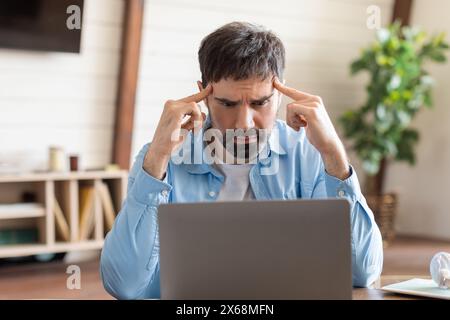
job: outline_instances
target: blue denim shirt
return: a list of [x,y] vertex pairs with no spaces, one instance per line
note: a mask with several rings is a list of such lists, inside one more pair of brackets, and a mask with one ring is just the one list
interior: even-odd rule
[[[111,230],[106,237],[101,256],[100,272],[105,289],[116,298],[123,299],[160,298],[159,242],[157,217],[159,204],[170,203],[215,201],[221,189],[224,178],[208,161],[204,151],[196,155],[198,161],[179,161],[180,157],[171,159],[164,180],[157,180],[144,171],[142,167],[149,143],[140,151],[130,172],[129,177],[127,196]],[[381,234],[374,220],[373,214],[361,192],[356,173],[351,166],[351,176],[344,181],[327,174],[320,154],[309,142],[302,128],[298,133],[292,129],[283,121],[277,120],[269,140],[256,164],[252,168],[249,175],[250,183],[256,199],[261,200],[273,199],[322,198],[345,197],[351,205],[352,278],[354,286],[368,286],[380,276],[382,270],[383,254]],[[190,134],[182,146],[190,147],[183,159],[194,154],[201,143],[203,134]]]

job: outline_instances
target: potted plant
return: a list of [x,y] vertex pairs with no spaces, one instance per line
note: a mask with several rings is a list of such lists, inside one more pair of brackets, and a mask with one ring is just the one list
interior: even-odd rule
[[347,111],[338,119],[344,130],[344,136],[351,141],[353,149],[362,162],[362,166],[366,176],[364,192],[369,205],[373,211],[386,245],[395,235],[393,226],[396,208],[397,198],[393,193],[385,194],[384,185],[386,169],[389,163],[393,161],[406,161],[413,166],[415,162],[415,146],[419,139],[419,133],[409,125],[420,109],[433,107],[431,90],[434,81],[424,68],[425,64],[430,61],[441,63],[446,61],[445,51],[450,47],[445,41],[445,33],[429,36],[423,31],[413,27],[402,27],[398,21],[385,28],[377,31],[376,41],[363,50],[359,58],[351,63],[351,75],[364,71],[368,72],[370,79],[367,89],[367,100],[360,108]]

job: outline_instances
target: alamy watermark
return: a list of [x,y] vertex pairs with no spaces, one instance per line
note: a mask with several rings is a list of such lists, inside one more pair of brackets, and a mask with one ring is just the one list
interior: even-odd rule
[[66,25],[69,30],[80,30],[81,28],[81,8],[77,5],[71,5],[67,7],[66,12],[69,15],[66,20]]
[[371,30],[379,30],[381,27],[381,9],[379,6],[375,5],[371,5],[367,7],[366,12],[369,16],[367,17],[366,24],[367,28]]
[[80,290],[81,288],[81,270],[79,266],[77,265],[69,265],[66,270],[66,273],[69,274],[66,281],[66,285],[67,289],[72,290]]

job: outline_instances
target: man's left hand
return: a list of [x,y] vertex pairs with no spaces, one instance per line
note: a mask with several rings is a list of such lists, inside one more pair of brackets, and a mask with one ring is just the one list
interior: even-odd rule
[[349,165],[344,147],[338,136],[336,131],[326,110],[322,100],[319,96],[312,95],[286,86],[280,82],[276,77],[273,84],[278,91],[292,99],[294,101],[287,105],[286,123],[298,132],[304,126],[307,138],[314,147],[318,150],[322,157],[327,173],[342,180],[346,179],[350,174]]

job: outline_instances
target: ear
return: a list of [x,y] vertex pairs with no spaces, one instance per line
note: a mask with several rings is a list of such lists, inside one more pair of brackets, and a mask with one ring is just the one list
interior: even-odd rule
[[[279,110],[281,105],[282,100],[284,96],[285,95],[281,93],[281,92],[277,90],[278,96],[278,101],[277,110]],[[287,84],[285,79],[281,79],[283,80],[280,80],[283,85]]]
[[203,90],[203,86],[201,81],[197,81],[197,83],[199,91],[202,91]]
[[[281,82],[284,86],[286,84],[286,80],[284,79],[282,79]],[[284,96],[284,94],[283,94],[280,92],[279,91],[280,97],[280,98]]]
[[[204,89],[201,81],[197,81],[197,83],[199,91],[202,91]],[[206,99],[202,100],[208,109],[209,109],[208,102],[207,103],[207,98],[204,98]]]

